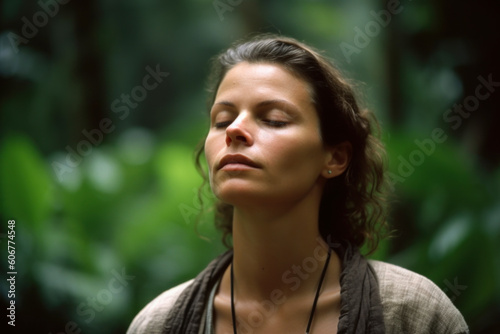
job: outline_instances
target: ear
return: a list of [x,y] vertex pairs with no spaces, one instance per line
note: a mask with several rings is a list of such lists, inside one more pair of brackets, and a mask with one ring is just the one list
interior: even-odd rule
[[325,161],[325,166],[322,174],[325,178],[329,179],[337,176],[341,174],[346,170],[349,165],[352,155],[352,146],[350,142],[344,141],[332,147],[327,147],[327,153]]

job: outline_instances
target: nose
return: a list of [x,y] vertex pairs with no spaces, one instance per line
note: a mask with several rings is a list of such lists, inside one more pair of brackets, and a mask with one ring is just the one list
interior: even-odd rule
[[251,146],[253,143],[253,137],[251,133],[249,121],[249,116],[244,114],[240,114],[226,129],[226,143],[228,147],[232,144],[242,144],[246,146]]

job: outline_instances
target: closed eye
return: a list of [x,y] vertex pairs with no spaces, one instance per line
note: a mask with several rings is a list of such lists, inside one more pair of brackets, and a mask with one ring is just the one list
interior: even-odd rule
[[288,125],[288,122],[282,121],[272,120],[268,120],[267,119],[263,120],[264,123],[272,127],[274,127],[279,128],[284,127]]
[[220,129],[226,128],[228,126],[233,122],[231,121],[224,121],[222,122],[216,122],[214,125],[215,128]]

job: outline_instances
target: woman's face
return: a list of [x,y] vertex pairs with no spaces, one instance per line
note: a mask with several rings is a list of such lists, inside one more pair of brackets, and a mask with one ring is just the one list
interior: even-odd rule
[[297,203],[313,193],[321,193],[329,155],[322,142],[319,127],[319,120],[310,95],[307,83],[278,65],[268,64],[252,64],[244,62],[232,68],[225,76],[218,89],[210,115],[211,122],[209,132],[205,142],[205,152],[209,168],[210,184],[215,195],[224,202],[234,205],[276,205]]

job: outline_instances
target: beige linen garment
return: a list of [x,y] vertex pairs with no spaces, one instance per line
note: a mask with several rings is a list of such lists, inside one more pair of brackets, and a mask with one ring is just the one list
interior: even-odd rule
[[[378,281],[381,300],[383,308],[385,326],[387,334],[406,333],[417,334],[421,333],[446,334],[470,333],[462,316],[444,292],[439,289],[432,281],[420,275],[400,267],[383,262],[370,260],[369,264],[374,268]],[[163,325],[167,314],[181,293],[193,280],[184,283],[166,291],[145,306],[133,320],[126,334],[161,334]],[[206,333],[203,325],[199,334]],[[205,323],[205,314],[204,316],[202,322]]]

